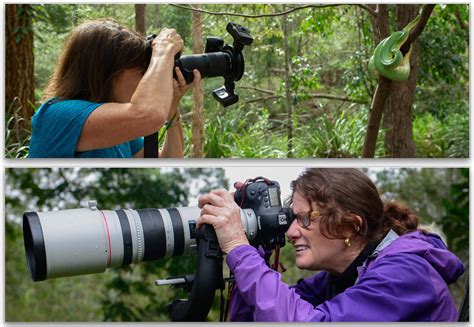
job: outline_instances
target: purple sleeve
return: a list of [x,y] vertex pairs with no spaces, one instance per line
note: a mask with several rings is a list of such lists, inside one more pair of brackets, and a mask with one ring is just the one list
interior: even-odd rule
[[[446,310],[450,307],[440,303],[434,290],[432,279],[434,271],[429,269],[425,260],[414,254],[401,253],[393,256],[387,256],[382,260],[376,261],[359,280],[356,285],[316,308],[324,315],[326,321],[344,321],[348,322],[361,321],[384,322],[397,321],[431,321],[438,320],[435,316],[438,309]],[[455,316],[446,319],[452,320]]]
[[295,289],[282,282],[280,274],[268,268],[255,249],[249,246],[241,246],[231,251],[227,257],[229,268],[234,272],[236,283],[239,287],[241,301],[252,309],[254,321],[306,322],[313,321],[343,321],[347,322],[364,321],[409,321],[430,320],[433,309],[437,304],[437,299],[431,285],[430,274],[423,260],[415,255],[397,255],[374,264],[355,285],[332,299],[316,306],[302,299]]
[[[281,281],[281,275],[268,267],[265,262],[256,249],[250,246],[239,246],[231,251],[227,257],[227,262],[236,279],[236,284],[239,288],[238,300],[240,301],[238,305],[246,304],[253,316],[251,320],[256,321],[310,321],[314,315],[314,307],[309,303],[301,298],[296,291]],[[244,318],[248,321],[249,315],[249,311]],[[241,308],[238,309],[233,312],[242,312]]]
[[253,308],[248,305],[244,300],[237,285],[235,283],[234,286],[230,302],[230,308],[229,317],[230,321],[244,321],[248,322],[253,321]]
[[[327,272],[323,272],[311,277],[300,280],[297,284],[290,287],[305,300],[315,306],[324,302],[324,290],[323,288],[326,284]],[[248,305],[244,300],[237,285],[234,284],[234,287],[230,303],[230,321],[253,321],[253,307]],[[259,252],[261,256],[260,250]]]
[[314,307],[324,302],[327,299],[325,298],[328,274],[327,272],[321,272],[316,275],[305,279],[300,280],[296,285],[291,286],[291,288],[295,289],[296,293],[300,295],[302,299],[303,299],[311,303]]
[[[248,305],[243,299],[237,284],[234,285],[230,302],[230,308],[229,315],[230,321],[253,321],[253,308]],[[262,258],[267,262],[271,256],[273,251],[265,251],[262,247],[258,247],[257,251],[261,258]]]

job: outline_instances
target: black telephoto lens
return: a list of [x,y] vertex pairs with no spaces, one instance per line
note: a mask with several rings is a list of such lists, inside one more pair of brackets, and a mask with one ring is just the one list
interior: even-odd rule
[[175,61],[175,67],[179,68],[185,79],[187,84],[191,83],[194,79],[193,70],[195,69],[199,70],[202,78],[210,77],[227,76],[232,72],[232,59],[230,54],[226,52],[216,52],[214,53],[201,54],[195,55],[183,56]]

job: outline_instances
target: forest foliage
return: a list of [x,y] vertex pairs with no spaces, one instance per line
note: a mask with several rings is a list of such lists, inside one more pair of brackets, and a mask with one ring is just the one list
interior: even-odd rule
[[[5,178],[6,189],[5,252],[6,256],[5,273],[5,318],[7,322],[85,321],[168,321],[168,306],[174,298],[186,296],[168,287],[157,287],[154,283],[155,279],[192,273],[196,264],[192,257],[177,257],[170,259],[132,265],[122,269],[115,269],[99,274],[53,279],[42,282],[32,282],[27,269],[21,226],[21,218],[24,211],[44,211],[83,207],[92,199],[97,200],[99,208],[115,210],[122,208],[160,208],[188,205],[191,198],[195,199],[200,194],[214,188],[230,186],[223,169],[200,169],[192,168],[182,169],[122,168],[108,169],[76,168],[54,169],[44,168],[7,168]],[[369,169],[365,172],[375,181],[385,201],[398,200],[410,206],[419,216],[424,228],[436,228],[437,232],[443,234],[448,246],[467,266],[469,257],[469,169],[391,169]],[[311,276],[314,272],[298,270],[294,265],[294,255],[292,247],[286,246],[282,250],[282,262],[288,269],[283,275],[284,281],[293,285],[299,278]],[[458,306],[464,294],[464,283],[466,275],[450,287]],[[208,317],[208,321],[219,321],[219,296],[217,295],[212,309]],[[226,269],[224,276],[229,276]]]
[[[229,44],[232,40],[225,30],[227,22],[234,21],[248,27],[255,39],[253,45],[245,49],[246,71],[237,88],[241,101],[233,106],[224,109],[212,98],[211,91],[223,84],[222,78],[206,79],[205,84],[205,138],[204,151],[206,157],[271,158],[297,157],[360,157],[372,99],[378,81],[368,73],[367,65],[376,45],[370,15],[362,7],[355,5],[329,5],[322,8],[310,7],[294,11],[284,17],[288,28],[286,38],[282,29],[282,16],[274,15],[292,7],[284,4],[260,4],[238,5],[207,4],[200,7],[204,10],[203,35],[223,37]],[[436,5],[420,39],[420,66],[414,102],[412,124],[417,157],[469,157],[469,113],[468,30],[465,25],[469,16],[469,6],[465,4]],[[41,102],[42,92],[54,68],[68,32],[79,23],[89,19],[111,18],[134,29],[134,6],[103,4],[51,4],[34,6],[33,28],[34,32],[36,101],[38,107]],[[146,9],[146,30],[148,34],[157,33],[164,27],[174,27],[185,41],[185,54],[191,54],[191,10],[185,5],[147,4]],[[16,125],[21,118],[13,106],[8,108],[6,145],[7,157],[23,157],[27,155],[29,130],[18,136]],[[192,96],[188,94],[180,104],[185,124],[186,147],[184,155],[190,156]],[[290,91],[292,111],[288,118],[284,74],[285,38],[289,47],[290,61]],[[376,157],[387,157],[383,139],[383,126],[376,147]],[[396,30],[396,5],[389,5],[391,30]],[[289,149],[288,128],[292,128],[291,148]]]

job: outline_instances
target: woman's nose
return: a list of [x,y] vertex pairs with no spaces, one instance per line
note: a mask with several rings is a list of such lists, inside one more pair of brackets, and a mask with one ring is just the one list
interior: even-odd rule
[[291,224],[286,234],[287,234],[288,240],[290,243],[294,243],[295,240],[301,236],[300,227],[298,224],[297,220],[295,218]]

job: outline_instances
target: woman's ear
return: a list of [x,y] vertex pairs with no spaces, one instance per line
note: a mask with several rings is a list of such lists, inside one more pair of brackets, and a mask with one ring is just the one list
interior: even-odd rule
[[349,224],[347,225],[351,226],[347,229],[347,237],[353,237],[357,235],[362,228],[363,226],[363,219],[358,215],[353,213],[349,213],[345,216]]

